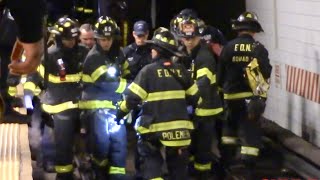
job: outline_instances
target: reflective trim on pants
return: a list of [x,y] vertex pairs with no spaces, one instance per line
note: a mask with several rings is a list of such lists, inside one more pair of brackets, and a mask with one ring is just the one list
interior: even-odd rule
[[108,162],[108,159],[100,160],[99,160],[94,157],[92,159],[93,163],[100,167],[104,167],[107,166]]
[[110,166],[109,173],[110,174],[124,174],[122,175],[126,174],[125,169],[124,167],[118,167]]
[[258,156],[259,154],[259,149],[255,147],[243,146],[241,146],[241,154],[245,155]]
[[221,143],[225,145],[236,145],[238,141],[238,138],[236,137],[228,136],[224,136],[222,137],[221,138],[222,143],[221,141]]
[[73,165],[71,164],[67,165],[61,166],[55,166],[55,171],[58,173],[68,173],[73,171]]
[[202,171],[207,171],[211,170],[212,163],[210,162],[211,163],[202,164],[198,163],[194,163],[194,166],[195,170]]

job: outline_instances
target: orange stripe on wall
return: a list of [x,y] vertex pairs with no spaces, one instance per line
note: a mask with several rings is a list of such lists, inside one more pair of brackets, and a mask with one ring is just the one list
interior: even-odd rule
[[303,69],[288,65],[286,65],[287,79],[286,85],[286,89],[287,91],[298,95],[315,102],[320,103],[320,74],[308,71]]

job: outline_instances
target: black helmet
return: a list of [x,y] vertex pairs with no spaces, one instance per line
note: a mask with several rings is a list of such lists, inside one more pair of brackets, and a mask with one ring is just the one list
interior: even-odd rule
[[212,26],[208,25],[209,26],[206,26],[202,34],[202,39],[206,41],[206,42],[210,42],[217,43],[223,45],[227,44],[226,43],[226,40],[224,36],[220,30]]
[[163,52],[171,55],[172,56],[181,56],[183,55],[178,52],[178,44],[172,33],[168,31],[164,30],[165,31],[158,31],[158,33],[154,33],[152,40],[147,40],[146,43],[152,44],[154,49],[158,50],[161,52]]
[[188,37],[201,36],[201,35],[203,31],[205,26],[204,21],[198,18],[187,17],[183,17],[181,20],[179,19],[180,22],[178,24],[177,35],[180,37]]
[[96,39],[97,38],[101,38],[120,35],[120,30],[116,22],[111,18],[107,16],[101,16],[97,21],[95,25],[94,34]]
[[166,28],[164,27],[160,27],[155,30],[154,31],[153,36],[154,36],[160,33],[167,31],[170,31]]
[[239,16],[237,20],[232,20],[232,29],[235,31],[239,31],[248,30],[254,32],[259,32],[263,31],[262,27],[258,21],[258,18],[256,14],[252,12],[244,12]]
[[63,18],[59,18],[57,22],[56,22],[54,26],[49,28],[49,32],[53,34],[57,37],[62,38],[66,38],[68,39],[73,38],[77,38],[79,35],[79,26],[77,22],[77,21],[67,17],[61,17]]
[[181,10],[179,14],[181,17],[187,17],[198,18],[198,16],[197,12],[192,9],[190,9],[186,8],[186,9]]

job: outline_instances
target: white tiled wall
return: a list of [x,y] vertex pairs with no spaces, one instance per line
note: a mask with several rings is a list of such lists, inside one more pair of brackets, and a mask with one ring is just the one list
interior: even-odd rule
[[272,84],[269,94],[267,106],[265,113],[265,117],[274,121],[283,127],[289,129],[297,135],[302,136],[302,131],[306,132],[310,142],[320,146],[320,104],[306,99],[295,94],[287,92],[286,87],[286,71],[285,66],[289,65],[320,74],[320,0],[246,0],[246,6],[248,11],[253,11],[257,13],[260,21],[266,33],[258,34],[257,39],[264,44],[269,51],[272,65],[280,65],[280,74],[281,84],[275,87],[275,73],[272,74]]

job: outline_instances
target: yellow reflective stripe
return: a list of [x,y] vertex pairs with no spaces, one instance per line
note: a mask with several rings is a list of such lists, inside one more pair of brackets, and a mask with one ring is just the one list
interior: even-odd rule
[[105,65],[101,65],[103,66],[98,67],[91,75],[92,82],[94,82],[103,74],[107,72],[107,66]]
[[147,128],[140,126],[137,129],[137,131],[141,134],[156,132],[171,130],[183,128],[186,129],[194,129],[194,126],[192,122],[188,120],[174,120],[176,121],[165,122],[153,124],[150,125],[149,128]]
[[93,81],[90,75],[84,74],[82,76],[82,81],[88,83],[93,83]]
[[243,146],[241,146],[241,154],[249,155],[254,156],[258,156],[259,154],[259,149],[255,147]]
[[125,70],[129,67],[129,65],[128,61],[125,61],[123,65],[122,64],[122,69]]
[[48,77],[49,82],[56,83],[62,83],[75,82],[79,82],[81,79],[81,73],[77,73],[79,74],[69,74],[65,76],[65,80],[63,81],[61,81],[59,76],[55,76],[51,74],[49,74],[49,79]]
[[195,84],[193,84],[188,90],[187,88],[186,94],[189,95],[195,95],[198,91],[198,86]]
[[73,109],[78,108],[78,103],[76,103],[76,104],[71,101],[67,101],[69,102],[60,103],[62,104],[54,105],[42,104],[42,108],[45,112],[53,114],[61,112],[69,109]]
[[210,116],[218,114],[222,112],[223,110],[222,106],[221,108],[209,109],[196,108],[195,113],[197,116]]
[[76,10],[79,11],[83,11],[84,8],[82,7],[77,7]]
[[65,173],[72,172],[73,168],[73,165],[71,164],[67,165],[61,166],[55,166],[55,171],[58,173]]
[[150,179],[151,180],[165,180],[161,177],[158,177]]
[[196,79],[197,79],[201,77],[206,75],[209,80],[210,80],[210,84],[214,84],[216,81],[216,76],[207,68],[202,68],[198,70],[197,71],[197,75]]
[[220,143],[225,144],[231,144],[229,145],[233,144],[237,144],[238,138],[236,137],[227,136],[223,136],[221,139],[222,142]]
[[116,109],[116,106],[114,106],[112,101],[104,100],[90,100],[86,101],[79,101],[79,108],[82,109],[96,109],[103,108],[112,109]]
[[94,11],[91,9],[84,9],[84,13],[92,13]]
[[125,169],[124,167],[118,167],[110,166],[109,173],[110,174],[126,174]]
[[119,93],[123,93],[126,88],[127,84],[127,83],[126,79],[120,78],[120,82],[118,87],[116,91],[114,92]]
[[187,140],[173,141],[166,141],[160,140],[163,145],[166,146],[172,147],[183,146],[189,146],[191,143],[191,139]]
[[[63,83],[78,82],[82,79],[81,78],[82,73],[79,73],[75,74],[68,74],[65,76],[65,80],[63,81],[61,81],[59,76],[54,76],[56,75],[50,74],[48,76],[48,81],[52,83]],[[40,65],[37,70],[40,74],[42,78],[44,78],[45,70],[43,65]]]
[[122,76],[126,76],[126,75],[130,74],[130,70],[124,70]]
[[146,101],[158,101],[162,100],[177,99],[184,99],[185,97],[185,91],[181,90],[175,90],[171,91],[166,91],[150,93],[148,95]]
[[43,77],[44,77],[44,71],[45,73],[44,66],[41,64],[40,64],[37,69],[38,73]]
[[9,86],[8,89],[8,94],[11,96],[15,96],[17,92],[17,88],[14,86]]
[[211,162],[206,164],[194,163],[194,168],[199,171],[206,171],[211,170],[211,166],[212,166]]
[[129,110],[126,105],[126,101],[123,101],[120,105],[120,110],[124,112],[129,112]]
[[240,93],[225,94],[224,95],[224,99],[237,99],[251,97],[253,96],[253,93],[251,92],[242,92]]
[[129,89],[134,93],[139,96],[142,100],[145,100],[146,99],[148,95],[146,91],[137,84],[133,82],[133,83],[130,84],[128,88]]
[[108,162],[108,159],[100,160],[99,160],[94,157],[92,159],[94,163],[100,167],[104,167],[107,166]]
[[42,90],[38,87],[37,86],[34,92],[34,95],[38,96],[41,92]]
[[29,90],[33,92],[36,90],[36,85],[32,82],[27,82],[25,83],[24,83],[23,87],[25,90]]

